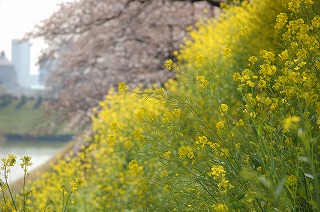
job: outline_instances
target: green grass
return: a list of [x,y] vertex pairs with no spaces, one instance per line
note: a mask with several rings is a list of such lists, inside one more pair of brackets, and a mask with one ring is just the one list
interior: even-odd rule
[[16,106],[19,104],[19,100],[13,100],[10,104],[3,108],[0,108],[0,133],[21,134],[34,134],[38,131],[41,119],[43,112],[41,109],[34,109],[35,101],[28,101],[20,108],[16,110]]

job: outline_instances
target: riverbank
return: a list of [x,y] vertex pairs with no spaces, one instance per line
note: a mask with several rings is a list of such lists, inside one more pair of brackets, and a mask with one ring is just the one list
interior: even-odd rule
[[63,142],[72,140],[74,136],[73,134],[69,134],[53,135],[52,134],[46,135],[37,135],[19,134],[5,133],[0,135],[0,144],[1,142],[12,141],[20,141],[24,140],[33,141],[39,141],[48,142],[55,141],[59,141]]

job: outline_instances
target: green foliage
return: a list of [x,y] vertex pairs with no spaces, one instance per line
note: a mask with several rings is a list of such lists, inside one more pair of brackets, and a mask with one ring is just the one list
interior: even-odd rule
[[85,186],[73,194],[69,211],[218,211],[316,211],[320,210],[320,180],[319,133],[320,120],[319,70],[320,66],[319,43],[319,1],[285,0],[281,1],[257,0],[250,3],[242,2],[240,6],[229,6],[219,20],[212,20],[199,24],[197,29],[190,32],[190,38],[177,54],[179,64],[168,61],[165,66],[176,71],[179,79],[168,81],[165,88],[142,89],[138,87],[130,92],[124,83],[119,84],[119,92],[110,91],[92,118],[93,122],[92,128],[94,133],[82,147],[80,152],[54,166],[52,172],[45,173],[31,185],[32,194],[30,208],[43,209],[50,198],[54,203],[53,210],[64,204],[59,195],[61,185],[72,187],[71,179],[78,178]]

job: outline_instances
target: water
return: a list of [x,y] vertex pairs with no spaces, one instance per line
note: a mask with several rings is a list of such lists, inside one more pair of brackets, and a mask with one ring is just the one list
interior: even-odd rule
[[[63,148],[66,142],[62,142],[58,141],[57,142],[51,141],[8,141],[10,142],[0,143],[0,158],[7,157],[9,153],[17,156],[17,161],[15,166],[11,168],[11,172],[9,176],[10,181],[12,182],[21,178],[24,174],[22,169],[20,166],[21,161],[20,158],[24,156],[32,156],[31,160],[33,164],[29,169],[29,171],[35,170],[40,166],[46,163],[56,154]],[[3,179],[3,172],[0,172],[0,178]]]

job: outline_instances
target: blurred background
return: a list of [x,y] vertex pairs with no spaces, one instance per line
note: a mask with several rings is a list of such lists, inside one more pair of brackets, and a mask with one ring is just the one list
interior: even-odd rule
[[[71,134],[66,135],[61,133],[47,134],[45,130],[39,131],[39,123],[43,116],[44,111],[41,108],[45,102],[52,98],[46,94],[48,89],[45,84],[47,73],[43,64],[38,64],[37,61],[41,51],[45,47],[45,43],[41,38],[35,39],[21,40],[27,32],[32,31],[36,24],[47,18],[54,12],[58,10],[60,4],[68,0],[49,0],[45,1],[41,0],[0,0],[0,105],[0,158],[7,157],[8,154],[13,154],[20,158],[21,156],[28,155],[32,157],[33,165],[32,170],[44,164],[56,153],[63,147],[65,143],[71,139]],[[23,173],[17,164],[11,175],[11,180],[17,180]]]
[[[0,158],[5,157],[9,154],[15,154],[18,158],[25,155],[31,156],[34,164],[31,168],[35,169],[44,164],[54,155],[62,149],[68,141],[81,141],[70,147],[76,152],[84,139],[76,139],[90,132],[91,117],[99,110],[99,104],[111,88],[116,89],[120,82],[125,82],[132,88],[139,86],[149,87],[154,85],[163,86],[166,81],[175,77],[175,73],[167,70],[164,65],[166,60],[171,59],[175,61],[180,45],[184,43],[189,31],[194,27],[195,23],[220,14],[219,5],[221,1],[156,0],[152,1],[126,0],[27,0],[0,0]],[[14,172],[13,180],[19,178],[19,174]]]

